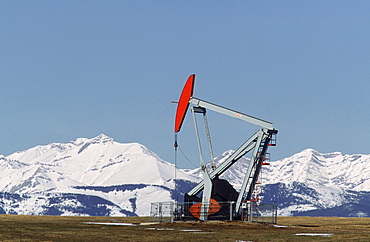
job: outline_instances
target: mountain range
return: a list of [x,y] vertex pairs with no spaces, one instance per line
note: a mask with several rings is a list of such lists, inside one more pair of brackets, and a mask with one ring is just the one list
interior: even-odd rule
[[[13,214],[44,215],[120,216],[149,216],[151,203],[179,200],[188,191],[201,180],[201,169],[178,169],[172,164],[164,160],[140,143],[119,143],[103,134],[91,139],[79,138],[68,143],[54,143],[33,148],[6,156],[0,156],[0,213]],[[312,149],[306,149],[290,157],[270,162],[270,166],[263,166],[260,178],[262,192],[261,197],[263,203],[273,203],[278,205],[278,214],[282,216],[370,216],[370,168],[366,165],[370,160],[370,155],[344,155],[338,152],[322,154]],[[244,174],[248,166],[248,158],[243,157],[221,176],[232,184],[236,190],[240,189]],[[234,151],[229,150],[214,159],[217,165],[221,163]]]

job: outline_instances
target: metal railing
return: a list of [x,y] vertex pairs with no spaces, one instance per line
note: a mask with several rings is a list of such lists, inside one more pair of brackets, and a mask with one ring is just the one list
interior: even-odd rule
[[158,203],[153,203],[151,204],[150,221],[153,222],[174,222],[175,214],[175,203],[173,202],[156,202]]
[[[239,215],[235,213],[235,201],[228,202],[217,202],[217,206],[212,202],[206,205],[206,206],[201,203],[196,203],[190,202],[186,203],[164,202],[151,203],[150,221],[155,222],[167,222],[182,221],[199,220],[203,217],[205,221],[216,220],[235,220],[253,222],[259,222],[277,224],[277,205],[257,203],[252,201],[242,203]],[[203,210],[201,206],[204,206]]]
[[255,202],[251,201],[249,203],[249,201],[245,203],[243,203],[242,208],[241,220],[245,221],[254,222],[259,222],[275,224],[277,223],[277,205],[260,203]]

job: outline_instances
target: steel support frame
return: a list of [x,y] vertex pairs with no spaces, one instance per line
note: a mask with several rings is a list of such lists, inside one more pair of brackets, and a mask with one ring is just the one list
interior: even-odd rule
[[[273,124],[267,121],[260,119],[217,105],[199,99],[191,96],[189,103],[195,105],[191,107],[191,109],[193,115],[194,125],[196,132],[201,165],[203,173],[203,180],[187,193],[190,196],[194,196],[203,190],[202,204],[209,204],[210,198],[212,191],[212,179],[219,176],[223,173],[244,155],[253,149],[252,157],[251,157],[236,204],[236,213],[240,212],[239,209],[246,190],[249,184],[249,190],[247,194],[247,199],[250,199],[255,186],[264,157],[267,151],[268,145],[272,135],[278,132],[273,128]],[[195,115],[195,113],[203,113],[207,136],[209,144],[211,156],[213,158],[212,146],[211,145],[207,121],[205,116],[206,108],[216,112],[254,124],[263,127],[254,134],[246,141],[224,162],[218,167],[209,173],[206,168],[203,158]],[[203,213],[209,209],[203,205],[201,209],[204,216],[199,219],[203,220],[207,220],[207,213]],[[255,172],[252,175],[253,167]]]
[[204,183],[203,190],[202,203],[200,215],[200,220],[205,221],[207,220],[210,201],[211,196],[212,192],[212,181],[209,175],[208,171],[204,162],[202,151],[201,144],[199,136],[198,127],[196,118],[195,113],[201,113],[203,114],[206,131],[208,139],[211,156],[212,158],[213,156],[212,151],[212,147],[210,142],[210,138],[207,121],[206,120],[206,110],[202,108],[192,107],[191,106],[191,110],[193,118],[194,125],[196,136],[198,147],[199,154],[200,158],[200,163],[201,169],[203,173],[203,179]]

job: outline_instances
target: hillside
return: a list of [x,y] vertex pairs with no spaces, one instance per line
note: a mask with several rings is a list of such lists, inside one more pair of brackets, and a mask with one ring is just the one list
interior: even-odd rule
[[[0,165],[2,169],[0,181],[0,190],[2,198],[1,207],[3,213],[26,214],[89,215],[147,215],[152,201],[172,200],[174,185],[174,165],[164,161],[154,153],[142,145],[137,143],[121,144],[104,135],[100,135],[92,139],[79,138],[66,144],[58,143],[35,147],[25,151],[15,153],[6,157],[2,156],[0,160]],[[189,181],[198,179],[178,169],[177,176],[179,180]]]
[[[39,215],[43,214],[56,215],[138,216],[148,216],[151,202],[169,201],[177,199],[181,201],[184,194],[202,178],[199,168],[191,170],[176,169],[177,194],[174,179],[175,169],[174,165],[161,159],[158,155],[139,143],[120,144],[104,134],[91,139],[80,138],[68,143],[55,143],[36,147],[6,156],[0,156],[1,175],[0,180],[0,213]],[[344,155],[338,152],[322,154],[312,149],[307,149],[290,157],[270,162],[270,166],[263,166],[260,181],[262,185],[262,202],[279,204],[279,215],[368,216],[370,212],[368,204],[370,200],[370,169],[366,166],[370,159],[370,155]],[[228,180],[238,191],[248,165],[249,159],[243,157],[220,177]],[[216,158],[216,164],[222,163],[233,151],[225,152]]]

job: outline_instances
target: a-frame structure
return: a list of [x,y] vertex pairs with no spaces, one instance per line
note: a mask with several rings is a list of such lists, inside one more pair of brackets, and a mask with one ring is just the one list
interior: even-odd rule
[[[185,202],[201,202],[199,214],[199,219],[205,221],[213,208],[218,206],[216,202],[225,201],[236,201],[235,210],[236,214],[240,213],[242,201],[251,199],[268,147],[275,144],[275,136],[278,131],[274,128],[272,123],[264,120],[229,109],[197,98],[193,96],[195,77],[194,73],[188,79],[184,87],[179,100],[176,114],[175,125],[175,133],[179,132],[189,107],[192,113],[200,158],[200,163],[203,174],[203,180],[192,189],[185,194]],[[261,127],[249,138],[225,161],[218,167],[212,166],[212,170],[207,170],[203,158],[198,131],[198,127],[196,119],[196,114],[201,113],[203,116],[211,157],[213,161],[213,153],[206,115],[207,109],[230,117],[236,118],[251,124]],[[219,179],[219,177],[241,158],[252,150],[251,158],[239,193],[238,194],[226,180]],[[197,196],[202,193],[202,198]],[[177,146],[177,140],[175,140],[175,146]]]

